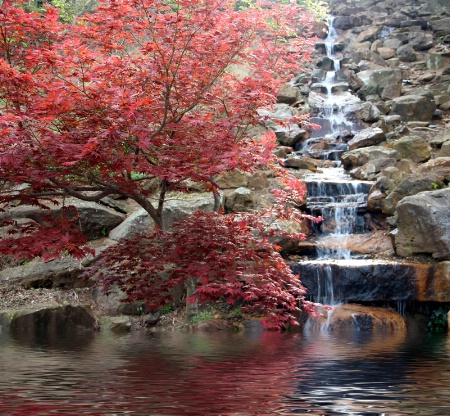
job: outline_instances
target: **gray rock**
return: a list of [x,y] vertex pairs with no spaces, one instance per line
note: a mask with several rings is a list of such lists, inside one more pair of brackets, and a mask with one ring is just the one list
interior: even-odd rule
[[348,142],[350,150],[354,150],[362,147],[366,147],[376,145],[384,141],[386,137],[382,129],[378,128],[369,128],[361,131],[356,134],[353,139]]
[[409,45],[416,51],[422,51],[431,49],[434,45],[434,40],[432,35],[428,33],[426,33],[422,31],[413,31],[415,32],[410,32],[408,36],[409,40]]
[[407,45],[402,45],[404,46],[399,47],[396,52],[398,58],[403,62],[415,62],[417,59],[417,55],[415,51],[411,46]]
[[84,201],[73,198],[66,198],[64,202],[66,209],[62,210],[62,204],[59,205],[49,204],[49,210],[44,210],[36,207],[26,206],[13,207],[4,214],[11,218],[28,218],[40,223],[44,222],[46,216],[51,215],[55,216],[64,215],[70,218],[76,219],[83,233],[91,240],[107,236],[110,231],[125,220],[125,215],[103,205],[93,202]]
[[395,237],[395,248],[398,255],[405,257],[423,253],[430,254],[435,258],[439,260],[450,260],[450,188],[445,189],[421,193],[403,198],[397,205],[398,220],[397,220],[398,232]]
[[230,212],[247,212],[256,209],[256,198],[254,194],[251,190],[247,188],[242,187],[234,190],[229,194],[225,195],[225,211],[229,213]]
[[101,318],[100,323],[100,328],[102,331],[109,330],[117,334],[121,334],[130,332],[131,326],[131,319],[127,316],[106,316]]
[[414,174],[409,176],[400,182],[385,199],[382,203],[382,212],[386,215],[393,215],[398,204],[403,198],[417,194],[421,192],[430,191],[434,190],[437,187],[441,187],[443,184],[443,177],[430,173],[426,174]]
[[403,159],[409,159],[414,162],[419,163],[424,162],[430,159],[431,155],[431,147],[422,137],[411,135],[403,137],[393,143],[393,148],[398,151],[401,155]]
[[436,109],[436,105],[433,99],[423,95],[408,95],[406,96],[398,97],[393,99],[393,106],[390,113],[392,115],[400,115],[403,121],[407,122],[410,121],[430,121]]
[[359,166],[362,166],[366,163],[372,160],[379,159],[388,159],[392,158],[398,160],[402,157],[398,151],[380,146],[372,146],[354,150],[349,152],[344,153],[341,158],[343,165],[345,169],[352,169]]
[[450,17],[432,21],[430,24],[431,28],[434,33],[436,37],[442,37],[449,36],[450,34]]
[[281,88],[277,96],[277,101],[280,103],[293,104],[297,102],[299,100],[300,96],[300,90],[296,87],[290,84],[291,83],[285,83]]

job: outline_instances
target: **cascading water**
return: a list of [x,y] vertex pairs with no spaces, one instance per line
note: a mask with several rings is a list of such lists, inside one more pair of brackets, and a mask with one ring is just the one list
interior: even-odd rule
[[[308,209],[314,216],[321,216],[325,219],[316,230],[316,258],[314,262],[321,266],[316,268],[317,282],[317,291],[314,300],[320,303],[332,306],[336,305],[333,281],[332,266],[325,264],[331,261],[351,260],[351,252],[346,243],[348,238],[355,233],[362,233],[366,230],[364,216],[367,203],[367,196],[371,183],[354,181],[348,176],[340,166],[339,158],[342,153],[349,149],[342,137],[347,133],[359,129],[351,120],[353,104],[360,100],[348,92],[339,75],[341,58],[335,53],[335,42],[338,35],[333,26],[333,18],[328,19],[329,28],[328,35],[324,42],[328,62],[333,61],[332,69],[327,71],[320,85],[316,90],[321,91],[320,98],[316,100],[314,111],[317,116],[315,120],[322,120],[321,125],[328,124],[328,130],[320,137],[314,137],[304,143],[298,153],[321,159],[335,160],[335,167],[321,169],[321,173],[305,175],[305,180],[308,190]],[[327,316],[326,323],[322,325],[322,329],[327,329],[333,311],[326,309]],[[323,242],[331,240],[335,241],[332,247]]]

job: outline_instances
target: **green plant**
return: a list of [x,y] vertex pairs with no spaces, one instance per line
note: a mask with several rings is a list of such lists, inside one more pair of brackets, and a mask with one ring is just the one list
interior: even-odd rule
[[447,332],[448,320],[447,310],[440,306],[440,308],[433,310],[430,316],[427,326],[428,331],[432,333],[443,333]]
[[162,315],[166,315],[173,311],[173,308],[171,304],[167,304],[161,308],[161,313]]
[[205,310],[200,312],[192,318],[191,322],[193,325],[197,325],[202,322],[212,320],[215,314],[216,313],[212,310]]
[[438,189],[440,187],[439,184],[433,182],[431,185],[433,189]]

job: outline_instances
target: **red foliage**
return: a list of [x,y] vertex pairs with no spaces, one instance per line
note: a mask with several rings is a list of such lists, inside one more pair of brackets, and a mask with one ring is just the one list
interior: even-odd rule
[[108,249],[89,274],[98,273],[97,277],[107,291],[118,288],[125,292],[128,301],[144,300],[151,311],[173,301],[174,288],[183,286],[188,279],[195,279],[197,283],[196,293],[193,298],[186,301],[214,302],[220,299],[232,304],[242,301],[244,305],[243,310],[264,316],[264,325],[271,328],[278,328],[297,323],[296,315],[301,306],[309,312],[313,311],[314,306],[303,299],[305,291],[300,282],[268,240],[263,230],[264,226],[259,215],[252,214],[226,215],[199,211],[175,224],[172,231],[163,231],[158,229],[151,233],[141,235],[132,240],[124,241]]
[[[248,128],[259,123],[257,109],[273,104],[280,84],[299,69],[302,60],[307,60],[312,41],[306,29],[312,18],[294,4],[282,5],[262,1],[245,11],[235,11],[230,0],[138,0],[103,0],[95,12],[83,18],[80,25],[61,25],[56,10],[48,7],[45,15],[26,13],[9,0],[5,0],[0,11],[0,178],[0,210],[7,210],[11,203],[44,207],[59,197],[69,196],[95,202],[110,194],[120,194],[135,201],[147,211],[158,227],[163,227],[163,207],[167,189],[185,190],[185,180],[208,184],[211,191],[218,192],[213,176],[232,170],[252,171],[273,161],[274,133],[255,141]],[[172,232],[156,231],[130,244],[111,249],[107,282],[122,284],[130,298],[151,300],[157,293],[165,302],[173,286],[192,276],[199,280],[197,296],[200,300],[211,300],[224,296],[230,299],[241,299],[269,314],[268,324],[278,326],[290,320],[297,307],[295,297],[302,295],[303,289],[262,234],[264,225],[256,216],[237,218],[211,214],[197,214],[179,223]],[[48,222],[26,226],[22,233],[1,241],[0,252],[16,255],[54,257],[65,251],[79,257],[85,254],[82,235],[64,220],[50,217]],[[157,178],[161,184],[159,197],[151,200],[144,183],[146,178]],[[297,215],[292,208],[278,206],[269,214],[284,219]],[[287,183],[285,191],[303,192],[293,183]],[[58,229],[63,236],[57,244]]]

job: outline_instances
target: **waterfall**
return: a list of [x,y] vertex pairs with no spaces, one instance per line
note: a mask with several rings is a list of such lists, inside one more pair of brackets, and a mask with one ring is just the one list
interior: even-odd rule
[[[329,261],[351,260],[351,251],[346,245],[347,240],[353,233],[364,233],[365,227],[363,214],[367,205],[367,195],[371,184],[364,182],[353,181],[340,166],[339,158],[342,153],[349,149],[342,137],[344,132],[354,130],[354,124],[348,117],[353,111],[353,103],[360,100],[348,92],[338,73],[341,67],[341,59],[336,53],[335,43],[338,35],[333,25],[333,16],[327,19],[329,28],[327,37],[324,41],[327,59],[333,62],[333,68],[326,72],[324,79],[316,90],[322,91],[323,100],[318,102],[315,109],[319,119],[323,119],[329,127],[328,134],[306,141],[299,153],[305,154],[312,157],[331,160],[335,160],[335,167],[322,169],[320,174],[311,174],[305,175],[305,181],[308,191],[308,209],[314,216],[321,216],[325,219],[316,230],[317,292],[314,300],[321,304],[333,307],[338,306],[335,298],[333,269]],[[320,324],[320,330],[327,330],[333,313],[333,309],[325,308],[322,312],[324,319]],[[335,241],[331,248],[322,242],[331,240]],[[306,328],[316,326],[313,322],[309,322]],[[327,145],[318,146],[319,142]]]

